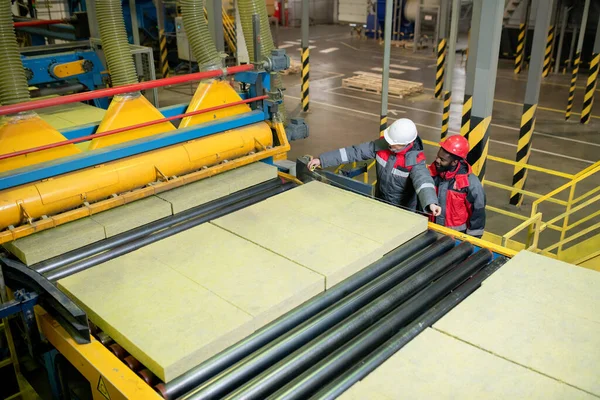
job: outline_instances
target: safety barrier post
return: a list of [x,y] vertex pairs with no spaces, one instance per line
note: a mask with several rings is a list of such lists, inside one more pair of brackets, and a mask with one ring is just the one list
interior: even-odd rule
[[514,74],[519,74],[522,70],[525,58],[526,46],[526,42],[529,23],[531,7],[532,0],[527,0],[526,9],[525,13],[523,15],[519,28],[517,46],[514,69]]
[[380,118],[380,127],[379,125],[380,137],[387,126],[388,100],[389,73],[390,67],[391,47],[392,25],[392,17],[394,0],[386,0],[386,6],[384,26],[384,53],[382,75],[381,107]]
[[451,101],[452,86],[453,68],[454,70],[457,37],[460,9],[461,4],[459,0],[452,0],[452,6],[451,23],[448,50],[447,66],[448,72],[444,84],[444,97],[441,132],[441,139],[444,140],[448,133],[449,120]]
[[579,65],[581,60],[581,50],[583,45],[583,41],[585,36],[587,20],[589,11],[590,0],[585,0],[584,8],[582,16],[582,20],[575,55],[573,62],[572,76],[569,91],[568,101],[565,114],[565,119],[569,120],[571,113],[573,104],[577,78],[579,69]]
[[[302,109],[305,113],[309,111],[309,34],[309,4],[308,0],[302,0],[302,19],[301,23],[302,37],[302,51],[301,60],[302,64],[301,79],[301,93]],[[286,10],[282,10],[283,14]]]
[[553,24],[548,28],[548,32],[546,42],[546,46],[544,58],[543,77],[547,77],[550,71],[551,65],[552,46],[554,38],[554,30],[555,28]]
[[583,104],[580,122],[583,124],[587,124],[590,120],[596,87],[600,57],[600,21],[599,21],[596,34],[591,62],[584,96],[584,102]]
[[435,98],[440,98],[442,94],[443,83],[444,79],[444,73],[446,53],[446,43],[447,43],[445,38],[441,38],[438,44],[437,51],[436,77],[435,80],[435,90],[434,94]]
[[[539,100],[540,85],[544,67],[546,35],[552,14],[551,7],[538,7],[535,20],[535,27],[532,48],[530,67],[528,73],[528,77],[520,129],[519,140],[517,146],[516,162],[520,164],[527,164],[529,159],[535,122],[537,105]],[[513,186],[516,190],[524,188],[528,170],[521,165],[516,165],[514,169],[513,180]],[[523,195],[517,191],[511,192],[510,204],[515,205],[522,205]]]

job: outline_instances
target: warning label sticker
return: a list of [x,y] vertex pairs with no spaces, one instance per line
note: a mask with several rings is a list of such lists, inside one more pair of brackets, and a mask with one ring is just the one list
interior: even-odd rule
[[102,376],[100,376],[99,379],[97,387],[97,389],[103,396],[105,398],[108,400],[110,400],[110,396],[104,380]]

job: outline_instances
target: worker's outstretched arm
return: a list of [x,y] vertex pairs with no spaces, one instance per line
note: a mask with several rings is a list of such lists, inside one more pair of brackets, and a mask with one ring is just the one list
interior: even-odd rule
[[374,159],[376,155],[377,147],[376,141],[373,141],[347,147],[321,154],[319,157],[321,163],[321,167],[325,168],[339,165],[347,163],[367,160]]
[[426,165],[424,155],[417,158],[417,163],[411,168],[410,177],[420,203],[425,211],[434,211],[429,207],[432,205],[438,205],[438,199],[434,183],[429,170]]
[[476,237],[481,238],[483,234],[486,221],[486,211],[485,213],[486,200],[485,193],[480,181],[474,174],[469,174],[469,183],[466,201],[470,203],[471,207],[471,214],[468,221],[466,233]]

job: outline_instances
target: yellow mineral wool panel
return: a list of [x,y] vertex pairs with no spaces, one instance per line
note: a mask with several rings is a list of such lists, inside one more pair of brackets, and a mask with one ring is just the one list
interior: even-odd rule
[[[143,95],[136,93],[137,94],[119,95],[114,97],[105,115],[97,129],[96,134],[143,123],[165,118]],[[127,131],[91,140],[89,148],[91,150],[101,148],[169,131],[176,129],[169,121]]]
[[[189,104],[186,112],[196,111],[221,105],[240,101],[241,97],[234,90],[229,83],[225,81],[214,80],[209,82],[201,82]],[[245,113],[250,111],[250,106],[243,104],[210,112],[183,118],[179,127],[182,128],[240,114]]]
[[[0,155],[42,146],[67,140],[63,135],[44,121],[35,113],[28,113],[24,115],[12,116],[4,118],[0,124]],[[73,144],[67,145],[2,160],[0,160],[0,172],[11,170],[80,153],[80,151]]]

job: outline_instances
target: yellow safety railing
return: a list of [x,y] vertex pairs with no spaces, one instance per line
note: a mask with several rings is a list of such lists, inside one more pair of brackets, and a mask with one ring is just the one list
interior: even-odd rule
[[[516,243],[519,247],[560,258],[563,246],[591,234],[600,228],[600,223],[593,224],[571,235],[574,228],[579,227],[600,217],[600,209],[596,209],[576,221],[572,221],[573,214],[589,208],[596,204],[600,203],[600,186],[598,185],[593,189],[575,198],[575,191],[578,183],[595,175],[600,171],[600,162],[595,163],[576,174],[572,174],[528,164],[524,164],[499,157],[488,155],[487,160],[511,166],[519,166],[529,170],[568,180],[565,184],[546,194],[541,194],[485,179],[482,183],[486,187],[492,187],[512,193],[517,192],[534,200],[530,215],[525,215],[490,205],[486,205],[486,210],[506,216],[519,221],[518,226],[506,233],[498,235],[502,246],[510,246]],[[539,210],[540,205],[545,203],[550,203],[556,206],[565,207],[565,212],[544,221],[544,214]],[[539,248],[540,242],[540,235],[547,229],[560,233],[560,239],[542,249]],[[527,231],[527,239],[523,245],[513,241],[512,238],[523,231]],[[374,161],[367,165],[367,171],[362,175],[362,180],[367,184],[369,170],[375,165]],[[584,255],[571,262],[575,263],[595,255],[600,255],[600,247],[595,254]],[[567,199],[556,197],[567,189],[571,189]],[[422,140],[425,145],[439,147],[439,143],[426,140]],[[336,172],[345,167],[340,165]]]
[[[237,48],[236,43],[235,22],[233,17],[229,15],[227,10],[222,6],[222,19],[224,31],[224,38],[229,48],[234,55]],[[204,14],[205,20],[208,20],[208,16],[206,8],[204,8]]]

